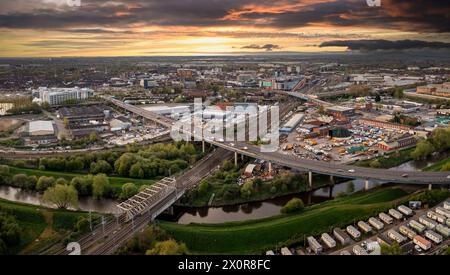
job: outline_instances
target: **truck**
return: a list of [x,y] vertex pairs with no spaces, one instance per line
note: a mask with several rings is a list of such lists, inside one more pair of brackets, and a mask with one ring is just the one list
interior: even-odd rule
[[400,244],[401,243],[407,240],[406,239],[403,235],[402,235],[396,231],[391,229],[391,230],[388,231],[387,234],[388,237]]
[[448,238],[450,235],[450,229],[446,226],[439,224],[436,227],[436,232],[440,234],[446,238]]
[[424,238],[419,235],[416,235],[413,240],[414,244],[418,245],[420,248],[426,251],[430,249],[431,247],[431,242],[430,242]]
[[363,221],[359,221],[357,224],[360,229],[366,233],[370,233],[372,231],[372,227],[370,225]]
[[447,218],[443,215],[442,215],[430,210],[430,211],[427,212],[427,217],[431,219],[439,222],[440,223],[445,223],[446,219]]
[[437,223],[434,221],[428,218],[424,215],[423,215],[419,217],[419,222],[426,226],[429,229],[434,229],[436,227]]
[[384,228],[384,224],[379,220],[376,218],[372,217],[368,219],[369,223],[369,224],[373,226],[374,228],[378,230],[382,230]]
[[319,254],[323,251],[323,247],[322,246],[313,236],[309,236],[307,239],[310,248],[315,254]]
[[387,224],[392,224],[393,222],[392,216],[391,218],[389,215],[388,215],[382,212],[383,213],[379,213],[379,218],[384,222]]
[[437,244],[439,244],[443,241],[443,237],[439,234],[431,230],[427,230],[426,232],[425,230],[425,237],[426,237]]
[[403,214],[398,211],[394,209],[391,209],[388,211],[389,215],[390,215],[395,218],[395,219],[400,220],[403,218]]
[[360,230],[359,232],[354,226],[350,225],[346,227],[346,230],[349,235],[354,239],[356,240],[360,238],[361,236]]
[[401,212],[402,213],[407,216],[411,216],[413,213],[413,212],[409,207],[402,205],[401,205],[397,207],[397,210]]
[[327,233],[323,233],[321,236],[321,240],[327,245],[329,249],[336,247],[336,241]]
[[419,233],[423,233],[425,231],[426,227],[420,223],[415,220],[411,220],[409,223],[409,226],[415,230],[415,231]]
[[415,231],[406,226],[403,225],[399,227],[399,232],[404,235],[408,237],[408,238],[412,240],[417,235]]
[[355,245],[352,250],[355,255],[368,255],[367,251],[365,249],[358,245]]

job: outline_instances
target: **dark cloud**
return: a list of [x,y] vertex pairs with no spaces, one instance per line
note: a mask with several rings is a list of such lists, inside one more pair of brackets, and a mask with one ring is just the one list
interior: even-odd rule
[[250,45],[241,47],[241,49],[255,49],[260,50],[271,51],[280,49],[282,48],[278,45],[271,44],[259,45],[254,44]]
[[346,47],[350,50],[366,51],[387,50],[399,50],[422,49],[426,48],[429,49],[450,49],[450,43],[436,42],[432,42],[417,40],[401,40],[397,41],[381,40],[341,40],[339,41],[333,41],[323,42],[319,47],[329,47],[333,46],[342,47]]
[[[137,24],[144,26],[245,26],[272,27],[282,29],[310,26],[316,24],[324,24],[333,26],[358,27],[374,27],[417,32],[450,32],[450,1],[428,0],[382,0],[382,6],[377,8],[369,7],[364,0],[339,0],[326,2],[309,0],[285,0],[281,1],[263,0],[120,0],[113,1],[95,0],[82,0],[82,7],[71,7],[60,5],[51,5],[43,1],[5,0],[0,5],[0,27],[9,28],[38,29],[57,29],[76,28],[80,29],[95,28],[99,30],[110,27],[124,28]],[[31,2],[35,4],[25,4]]]

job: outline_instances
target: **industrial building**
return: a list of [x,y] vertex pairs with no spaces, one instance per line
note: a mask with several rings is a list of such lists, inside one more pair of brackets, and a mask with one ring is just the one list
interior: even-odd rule
[[437,96],[446,97],[450,97],[450,82],[445,82],[447,83],[439,84],[430,84],[425,86],[421,86],[417,87],[416,92],[420,94],[425,94]]
[[330,106],[325,109],[328,114],[333,116],[334,117],[351,117],[355,115],[355,110],[354,108],[339,106]]
[[298,125],[303,119],[304,118],[304,114],[302,113],[298,113],[294,115],[293,115],[283,126],[280,130],[281,133],[291,133]]
[[58,141],[56,135],[55,127],[52,121],[32,121],[28,123],[27,131],[23,135],[25,143],[30,144],[35,144],[42,145],[47,144],[54,143]]
[[38,95],[38,99],[42,102],[46,102],[52,105],[60,105],[69,100],[85,100],[94,95],[93,89],[73,87],[75,88],[53,88],[41,87],[32,91],[33,95]]

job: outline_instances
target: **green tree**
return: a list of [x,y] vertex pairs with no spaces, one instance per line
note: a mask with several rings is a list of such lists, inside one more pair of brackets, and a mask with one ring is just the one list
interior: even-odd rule
[[403,255],[404,253],[400,246],[397,242],[395,242],[390,246],[386,244],[381,244],[381,254],[384,255]]
[[226,171],[230,171],[234,169],[235,168],[234,164],[230,161],[229,160],[225,160],[222,165],[223,170]]
[[98,141],[99,138],[97,132],[91,132],[89,136],[89,141],[92,143]]
[[432,143],[431,143],[427,140],[421,140],[417,145],[415,149],[411,154],[411,157],[415,159],[416,160],[421,160],[425,159],[435,151],[435,149]]
[[446,171],[450,171],[450,163],[447,163],[441,167],[441,171],[446,172]]
[[8,165],[0,165],[0,176],[6,176],[10,173],[10,169]]
[[77,191],[80,196],[87,196],[92,194],[93,175],[88,175],[86,176],[80,176],[72,178],[71,183],[71,184]]
[[68,181],[63,178],[58,178],[55,183],[57,185],[68,185]]
[[187,253],[187,249],[185,245],[186,244],[179,244],[174,240],[169,240],[165,241],[156,243],[155,247],[153,249],[147,250],[146,255],[186,255]]
[[131,153],[125,153],[119,159],[118,158],[114,164],[115,168],[115,170],[119,175],[124,176],[129,176],[129,171],[135,160],[135,158],[133,154]]
[[108,177],[104,174],[98,174],[93,177],[92,190],[92,194],[94,198],[99,199],[107,195],[111,188]]
[[376,159],[372,161],[369,163],[369,165],[372,169],[373,168],[381,168],[381,164],[379,160]]
[[123,185],[121,189],[120,199],[125,200],[137,194],[138,193],[138,189],[136,185],[133,183],[127,183]]
[[402,88],[396,87],[395,87],[393,92],[393,96],[398,99],[402,99],[404,97],[404,93]]
[[44,193],[42,200],[44,202],[55,206],[60,209],[66,209],[71,206],[75,208],[78,206],[78,194],[76,190],[73,186],[64,184],[58,184],[54,186],[47,189]]
[[107,161],[103,160],[99,160],[99,161],[91,163],[90,170],[91,173],[94,174],[104,173],[105,174],[109,174],[112,172],[112,168],[110,164]]
[[304,209],[304,205],[303,201],[299,198],[293,198],[287,202],[281,209],[281,213],[287,214],[289,213],[293,213],[300,212]]
[[209,184],[206,180],[202,180],[198,186],[198,195],[200,196],[204,196],[207,192],[209,188]]
[[441,151],[445,151],[449,149],[450,149],[450,128],[442,129],[444,128],[438,128],[433,131],[432,136],[432,142],[435,147],[435,150]]
[[25,188],[27,186],[28,180],[28,176],[24,174],[17,174],[13,176],[12,181],[14,186],[20,188]]
[[240,188],[241,197],[246,198],[250,198],[253,192],[253,183],[252,181],[248,181],[242,185],[241,190]]
[[349,181],[347,184],[346,189],[346,193],[349,194],[353,193],[355,190],[355,185],[353,181]]
[[140,163],[136,163],[132,165],[129,172],[129,176],[133,178],[139,178],[141,179],[145,177],[144,171]]
[[46,190],[50,187],[51,187],[55,184],[55,180],[53,177],[41,176],[38,181],[36,185],[36,190],[42,192]]
[[0,208],[0,255],[4,254],[8,254],[10,252],[9,248],[13,247],[19,244],[21,239],[21,230],[14,216],[4,211]]

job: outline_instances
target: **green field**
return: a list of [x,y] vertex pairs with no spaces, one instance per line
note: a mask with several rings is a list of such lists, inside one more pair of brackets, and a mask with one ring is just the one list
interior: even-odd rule
[[[10,167],[10,175],[20,174],[33,175],[40,177],[41,176],[51,176],[55,178],[55,179],[59,178],[63,178],[70,181],[73,178],[79,176],[84,176],[87,174],[79,174],[66,172],[44,171],[39,170],[35,169],[29,169],[13,167]],[[156,180],[141,179],[137,179],[118,177],[108,177],[110,184],[114,187],[118,187],[120,188],[123,184],[133,182],[138,186],[145,185],[143,184],[149,185],[153,184]]]
[[443,160],[442,160],[434,164],[423,169],[424,171],[428,171],[435,172],[441,171],[441,168],[445,165],[449,163],[450,163],[450,158],[448,158]]
[[160,225],[177,240],[185,243],[192,253],[211,254],[262,254],[265,250],[288,244],[302,241],[304,237],[330,231],[335,227],[340,227],[371,216],[378,212],[386,210],[408,198],[408,193],[400,188],[380,188],[368,193],[359,193],[308,207],[301,214],[281,215],[265,219],[219,224],[198,224],[182,225],[171,222],[161,221]]
[[[85,212],[61,210],[51,209],[39,206],[12,202],[6,200],[0,199],[0,209],[1,209],[15,216],[16,220],[22,230],[20,246],[12,248],[12,253],[15,254],[20,253],[23,249],[31,244],[42,235],[46,227],[49,234],[45,234],[47,238],[40,239],[39,242],[44,243],[50,239],[54,239],[62,236],[73,229],[79,217],[89,215]],[[51,223],[45,218],[51,216]]]

